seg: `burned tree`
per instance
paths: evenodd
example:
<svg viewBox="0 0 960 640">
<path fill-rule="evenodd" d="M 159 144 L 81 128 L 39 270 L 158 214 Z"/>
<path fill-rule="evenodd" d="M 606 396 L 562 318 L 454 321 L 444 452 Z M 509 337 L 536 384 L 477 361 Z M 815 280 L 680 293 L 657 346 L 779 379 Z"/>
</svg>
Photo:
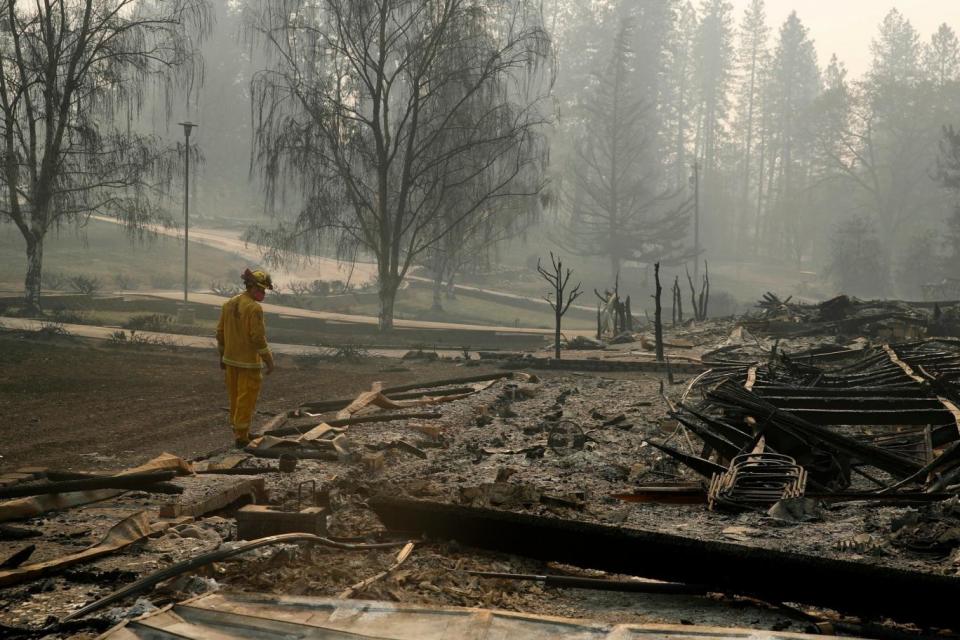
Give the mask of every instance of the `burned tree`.
<svg viewBox="0 0 960 640">
<path fill-rule="evenodd" d="M 673 296 L 672 321 L 673 327 L 683 323 L 682 291 L 679 282 L 679 276 L 676 275 L 672 290 Z"/>
<path fill-rule="evenodd" d="M 655 302 L 655 347 L 656 358 L 658 362 L 664 362 L 663 330 L 662 319 L 662 307 L 661 302 L 662 288 L 660 278 L 660 264 L 656 262 L 654 266 L 655 288 L 655 293 L 653 297 Z"/>
<path fill-rule="evenodd" d="M 161 93 L 190 86 L 198 72 L 197 41 L 205 34 L 209 20 L 206 0 L 173 0 L 151 3 L 134 0 L 49 0 L 18 7 L 16 0 L 0 0 L 0 136 L 4 148 L 0 154 L 0 220 L 10 220 L 24 237 L 28 264 L 25 280 L 25 301 L 29 311 L 40 311 L 44 241 L 49 231 L 67 223 L 82 223 L 92 214 L 109 215 L 136 229 L 163 216 L 161 196 L 180 165 L 176 151 L 156 137 L 130 130 L 127 119 L 138 114 L 151 90 Z"/>
<path fill-rule="evenodd" d="M 594 288 L 594 292 L 599 301 L 598 313 L 597 336 L 599 341 L 603 336 L 609 329 L 611 335 L 615 337 L 625 332 L 633 332 L 633 321 L 629 296 L 625 299 L 620 298 L 619 281 L 619 272 L 615 279 L 613 291 L 605 290 L 604 295 Z"/>
<path fill-rule="evenodd" d="M 689 285 L 694 316 L 695 321 L 702 321 L 707 320 L 710 292 L 709 270 L 707 261 L 704 261 L 704 273 L 701 277 L 700 289 L 698 293 L 694 285 L 694 281 L 687 267 L 686 273 Z M 679 298 L 679 291 L 676 296 Z"/>
<path fill-rule="evenodd" d="M 573 271 L 568 268 L 564 271 L 562 262 L 550 252 L 552 270 L 548 271 L 542 267 L 538 258 L 537 269 L 540 274 L 551 286 L 553 291 L 544 298 L 549 303 L 555 314 L 555 337 L 554 341 L 555 357 L 558 361 L 561 357 L 561 330 L 562 318 L 576 299 L 582 295 L 580 282 L 571 290 L 567 290 Z"/>
<path fill-rule="evenodd" d="M 434 246 L 463 225 L 470 227 L 510 199 L 535 208 L 542 185 L 547 146 L 542 131 L 552 73 L 550 39 L 541 24 L 539 4 L 530 0 L 252 0 L 246 11 L 247 36 L 265 49 L 269 66 L 253 79 L 251 96 L 255 121 L 254 158 L 266 181 L 268 205 L 290 195 L 302 204 L 295 221 L 253 234 L 258 243 L 274 248 L 278 255 L 297 250 L 315 251 L 333 237 L 350 253 L 359 248 L 377 261 L 380 301 L 379 324 L 383 332 L 392 329 L 396 294 L 409 269 Z"/>
</svg>

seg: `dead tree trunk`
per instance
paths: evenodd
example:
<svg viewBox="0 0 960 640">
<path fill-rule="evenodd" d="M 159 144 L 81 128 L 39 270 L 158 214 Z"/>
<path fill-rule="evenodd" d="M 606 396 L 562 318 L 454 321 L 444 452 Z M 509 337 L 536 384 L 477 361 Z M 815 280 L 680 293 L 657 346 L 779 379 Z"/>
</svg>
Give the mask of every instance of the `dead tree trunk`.
<svg viewBox="0 0 960 640">
<path fill-rule="evenodd" d="M 682 289 L 679 284 L 679 276 L 676 276 L 673 288 L 673 326 L 681 325 L 683 321 Z"/>
<path fill-rule="evenodd" d="M 706 320 L 708 311 L 709 297 L 709 275 L 707 262 L 705 260 L 705 268 L 701 283 L 701 287 L 698 295 L 688 268 L 686 269 L 686 273 L 689 285 L 695 320 L 700 321 Z"/>
<path fill-rule="evenodd" d="M 702 320 L 707 320 L 710 291 L 710 285 L 709 276 L 708 263 L 705 259 L 704 264 L 704 272 L 700 295 L 700 305 Z"/>
<path fill-rule="evenodd" d="M 661 296 L 662 292 L 662 288 L 659 275 L 660 267 L 660 262 L 654 264 L 655 286 L 655 319 L 655 336 L 656 358 L 658 362 L 664 362 L 664 356 Z"/>
<path fill-rule="evenodd" d="M 566 291 L 573 272 L 570 268 L 563 271 L 562 262 L 550 252 L 552 271 L 548 271 L 542 267 L 538 258 L 537 270 L 540 274 L 551 286 L 553 291 L 544 298 L 555 312 L 555 335 L 554 346 L 556 359 L 561 359 L 561 330 L 562 318 L 568 310 L 574 300 L 582 294 L 580 282 L 571 291 Z"/>
<path fill-rule="evenodd" d="M 633 332 L 634 328 L 631 305 L 631 301 L 630 296 L 627 296 L 625 304 L 626 325 L 625 329 L 629 332 Z"/>
</svg>

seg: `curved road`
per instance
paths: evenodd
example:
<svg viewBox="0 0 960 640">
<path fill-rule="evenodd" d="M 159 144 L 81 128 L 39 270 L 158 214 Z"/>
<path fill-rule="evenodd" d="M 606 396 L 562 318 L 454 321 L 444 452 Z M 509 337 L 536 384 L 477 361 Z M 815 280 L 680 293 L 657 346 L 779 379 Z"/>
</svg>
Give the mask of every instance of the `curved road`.
<svg viewBox="0 0 960 640">
<path fill-rule="evenodd" d="M 324 257 L 311 257 L 291 266 L 272 270 L 275 282 L 281 284 L 298 281 L 324 280 L 329 281 L 339 280 L 361 285 L 374 281 L 377 275 L 377 268 L 374 263 L 358 262 L 351 264 Z M 235 254 L 255 264 L 259 262 L 262 258 L 256 248 L 243 241 L 239 232 L 224 229 L 192 228 L 189 235 L 191 241 Z M 467 285 L 457 284 L 454 288 L 465 293 L 476 292 L 500 298 L 507 304 L 513 301 L 531 302 L 543 306 L 545 311 L 549 310 L 548 302 L 541 298 L 488 289 Z M 158 225 L 148 225 L 149 230 L 161 235 L 182 239 L 182 233 L 174 229 L 168 229 Z M 571 308 L 595 314 L 596 308 L 584 305 L 572 305 Z M 94 220 L 115 224 L 121 224 L 115 219 L 103 216 L 91 216 Z M 407 279 L 433 285 L 433 281 L 428 278 L 408 275 Z"/>
</svg>

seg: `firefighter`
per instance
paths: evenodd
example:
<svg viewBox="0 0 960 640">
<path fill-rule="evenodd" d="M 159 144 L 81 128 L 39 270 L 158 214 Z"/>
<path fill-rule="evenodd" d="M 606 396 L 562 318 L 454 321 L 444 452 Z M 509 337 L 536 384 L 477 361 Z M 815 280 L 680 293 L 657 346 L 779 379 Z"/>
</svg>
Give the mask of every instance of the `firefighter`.
<svg viewBox="0 0 960 640">
<path fill-rule="evenodd" d="M 263 312 L 261 305 L 267 290 L 273 288 L 270 275 L 261 269 L 251 271 L 248 267 L 241 276 L 247 291 L 232 298 L 223 305 L 217 329 L 217 338 L 221 367 L 225 372 L 225 379 L 230 402 L 230 420 L 233 428 L 236 448 L 243 448 L 249 443 L 251 424 L 262 382 L 262 368 L 269 376 L 275 369 L 273 357 L 266 340 Z"/>
</svg>

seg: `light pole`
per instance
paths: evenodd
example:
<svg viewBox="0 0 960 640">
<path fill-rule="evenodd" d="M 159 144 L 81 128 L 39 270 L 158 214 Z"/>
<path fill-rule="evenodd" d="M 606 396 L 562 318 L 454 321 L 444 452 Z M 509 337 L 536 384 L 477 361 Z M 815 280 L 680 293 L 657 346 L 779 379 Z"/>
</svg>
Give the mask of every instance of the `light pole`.
<svg viewBox="0 0 960 640">
<path fill-rule="evenodd" d="M 694 231 L 695 257 L 694 280 L 698 281 L 699 271 L 700 243 L 700 219 L 699 196 L 699 162 L 698 160 L 693 163 L 693 173 L 690 179 L 691 184 L 694 190 Z"/>
<path fill-rule="evenodd" d="M 184 218 L 185 222 L 184 231 L 184 302 L 188 302 L 189 271 L 188 267 L 189 263 L 189 190 L 190 168 L 190 154 L 189 150 L 191 130 L 196 124 L 187 121 L 179 123 L 184 128 L 185 142 L 185 164 L 184 187 Z"/>
</svg>

